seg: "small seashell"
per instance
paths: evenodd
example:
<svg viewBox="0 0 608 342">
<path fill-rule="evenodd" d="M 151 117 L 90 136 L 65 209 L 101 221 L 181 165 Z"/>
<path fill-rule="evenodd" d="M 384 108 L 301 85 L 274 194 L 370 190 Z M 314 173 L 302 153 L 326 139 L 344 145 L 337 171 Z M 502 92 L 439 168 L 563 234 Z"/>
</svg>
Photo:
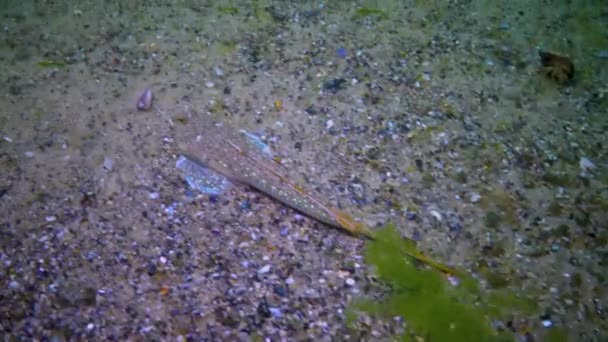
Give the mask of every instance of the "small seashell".
<svg viewBox="0 0 608 342">
<path fill-rule="evenodd" d="M 146 111 L 150 109 L 151 109 L 152 105 L 153 96 L 152 92 L 150 88 L 147 88 L 140 96 L 137 102 L 137 109 L 141 111 Z"/>
</svg>

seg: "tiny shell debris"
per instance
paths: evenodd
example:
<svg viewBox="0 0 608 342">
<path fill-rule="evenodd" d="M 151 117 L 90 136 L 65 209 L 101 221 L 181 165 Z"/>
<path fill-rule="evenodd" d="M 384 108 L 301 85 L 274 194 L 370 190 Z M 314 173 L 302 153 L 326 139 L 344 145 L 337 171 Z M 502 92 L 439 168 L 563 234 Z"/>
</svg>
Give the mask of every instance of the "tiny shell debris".
<svg viewBox="0 0 608 342">
<path fill-rule="evenodd" d="M 269 272 L 271 268 L 271 266 L 272 265 L 268 264 L 264 266 L 259 269 L 258 269 L 257 273 L 260 274 L 264 274 Z"/>
<path fill-rule="evenodd" d="M 146 111 L 152 108 L 153 96 L 152 90 L 148 87 L 140 96 L 138 99 L 137 104 L 137 109 L 141 111 Z"/>
</svg>

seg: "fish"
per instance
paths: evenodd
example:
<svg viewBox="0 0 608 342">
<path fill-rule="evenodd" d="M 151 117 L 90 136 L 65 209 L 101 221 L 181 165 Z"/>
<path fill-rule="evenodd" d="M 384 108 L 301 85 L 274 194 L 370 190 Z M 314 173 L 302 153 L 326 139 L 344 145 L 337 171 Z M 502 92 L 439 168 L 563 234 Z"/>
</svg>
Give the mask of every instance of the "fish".
<svg viewBox="0 0 608 342">
<path fill-rule="evenodd" d="M 210 195 L 218 195 L 228 190 L 234 182 L 247 185 L 292 208 L 320 222 L 346 231 L 352 235 L 377 240 L 373 232 L 366 225 L 349 214 L 333 207 L 324 202 L 321 195 L 314 191 L 296 184 L 276 161 L 270 148 L 260 137 L 244 129 L 236 129 L 224 124 L 211 125 L 195 122 L 188 127 L 197 132 L 192 140 L 186 140 L 193 134 L 185 134 L 178 143 L 181 154 L 176 161 L 176 167 L 183 175 L 190 187 Z M 430 266 L 447 275 L 458 276 L 459 272 L 434 260 L 414 247 L 403 251 L 406 255 Z"/>
<path fill-rule="evenodd" d="M 176 168 L 182 173 L 190 187 L 207 194 L 216 195 L 226 191 L 233 182 L 247 185 L 293 209 L 307 216 L 330 226 L 342 229 L 355 236 L 362 236 L 373 239 L 372 231 L 363 223 L 349 214 L 333 207 L 323 201 L 321 195 L 310 189 L 306 189 L 292 180 L 284 169 L 280 168 L 269 147 L 256 135 L 244 129 L 236 129 L 224 124 L 213 125 L 196 123 L 191 126 L 200 130 L 192 140 L 179 142 L 181 154 L 176 162 Z"/>
</svg>

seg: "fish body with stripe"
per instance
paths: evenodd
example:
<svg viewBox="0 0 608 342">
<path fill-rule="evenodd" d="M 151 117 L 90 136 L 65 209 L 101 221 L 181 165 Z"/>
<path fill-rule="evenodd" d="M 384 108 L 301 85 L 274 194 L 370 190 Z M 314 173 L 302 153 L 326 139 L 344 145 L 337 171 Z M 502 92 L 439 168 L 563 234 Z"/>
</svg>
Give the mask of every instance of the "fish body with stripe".
<svg viewBox="0 0 608 342">
<path fill-rule="evenodd" d="M 184 175 L 190 186 L 208 194 L 218 194 L 226 190 L 232 181 L 248 185 L 290 207 L 308 216 L 326 224 L 347 230 L 351 234 L 371 237 L 371 231 L 362 223 L 357 221 L 347 214 L 324 203 L 319 194 L 304 188 L 292 181 L 273 159 L 269 147 L 265 144 L 255 135 L 247 131 L 235 129 L 225 125 L 199 125 L 195 128 L 203 128 L 192 141 L 184 142 L 182 154 L 175 165 Z"/>
</svg>

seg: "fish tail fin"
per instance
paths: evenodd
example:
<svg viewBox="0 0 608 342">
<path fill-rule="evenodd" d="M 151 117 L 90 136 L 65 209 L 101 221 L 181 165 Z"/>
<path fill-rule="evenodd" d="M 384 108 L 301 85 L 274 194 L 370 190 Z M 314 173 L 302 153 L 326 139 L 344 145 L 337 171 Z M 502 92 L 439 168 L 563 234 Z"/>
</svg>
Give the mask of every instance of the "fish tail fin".
<svg viewBox="0 0 608 342">
<path fill-rule="evenodd" d="M 357 221 L 350 215 L 346 213 L 336 209 L 332 209 L 332 212 L 339 226 L 354 235 L 360 236 L 362 235 L 367 237 L 373 239 L 373 232 L 362 222 Z"/>
</svg>

